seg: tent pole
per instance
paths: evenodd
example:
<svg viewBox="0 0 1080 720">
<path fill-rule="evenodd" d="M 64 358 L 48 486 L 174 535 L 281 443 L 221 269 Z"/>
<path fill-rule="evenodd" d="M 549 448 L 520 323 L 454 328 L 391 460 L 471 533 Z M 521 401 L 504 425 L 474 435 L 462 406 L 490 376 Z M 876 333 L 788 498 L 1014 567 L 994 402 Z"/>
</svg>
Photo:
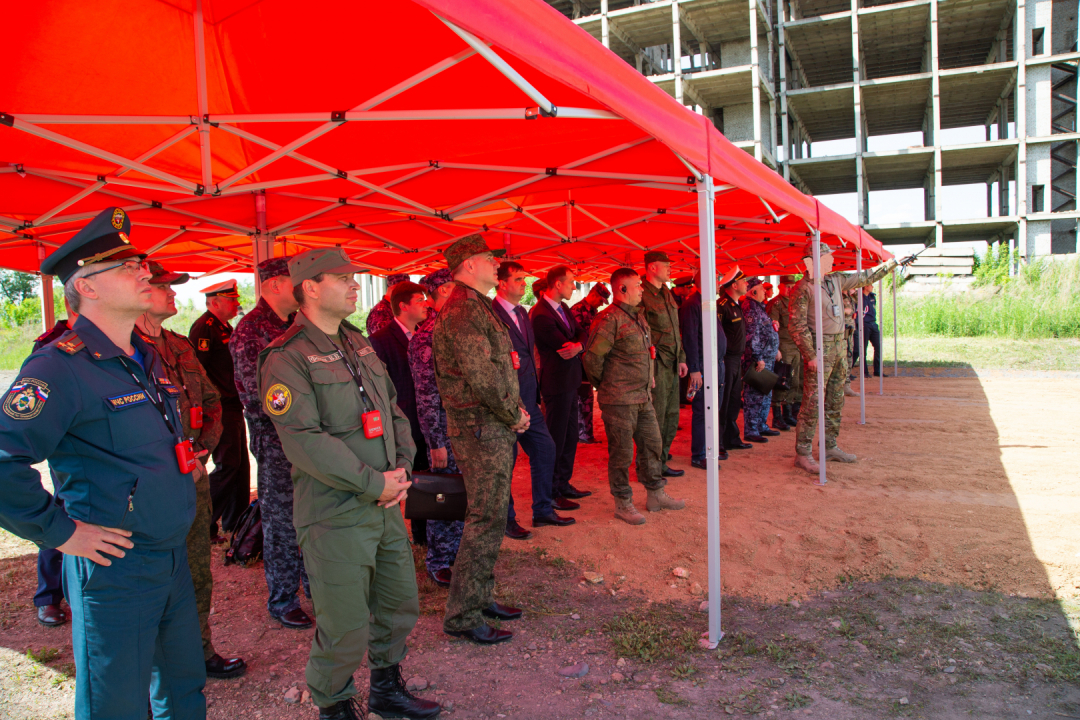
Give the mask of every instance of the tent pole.
<svg viewBox="0 0 1080 720">
<path fill-rule="evenodd" d="M 706 174 L 698 186 L 699 247 L 702 306 L 703 370 L 703 399 L 705 414 L 708 548 L 709 648 L 715 648 L 723 636 L 721 624 L 720 523 L 719 502 L 719 463 L 718 450 L 720 446 L 719 401 L 717 371 L 720 360 L 717 356 L 718 323 L 717 318 L 717 287 L 714 206 L 715 191 L 712 177 Z"/>
<path fill-rule="evenodd" d="M 42 288 L 42 319 L 44 332 L 49 332 L 55 324 L 54 302 L 53 295 L 53 276 L 42 273 L 40 276 Z M 38 243 L 37 248 L 39 267 L 46 257 L 45 252 L 45 245 Z"/>
<path fill-rule="evenodd" d="M 820 247 L 821 241 L 820 230 L 815 229 L 813 234 L 812 257 L 812 263 L 814 299 L 817 389 L 818 420 L 819 474 L 817 485 L 824 485 L 828 482 L 826 476 L 825 409 L 824 397 L 825 383 L 822 324 L 823 320 L 821 303 L 822 299 L 821 255 Z"/>
<path fill-rule="evenodd" d="M 878 285 L 877 310 L 879 318 L 879 328 L 884 328 L 883 282 L 883 278 L 880 278 Z M 875 361 L 878 367 L 879 387 L 879 395 L 883 395 L 883 359 L 879 355 L 882 344 L 879 330 L 879 344 L 878 348 L 875 352 Z"/>
<path fill-rule="evenodd" d="M 265 191 L 254 193 L 255 212 L 257 233 L 253 237 L 253 268 L 255 295 L 256 303 L 261 297 L 261 283 L 259 279 L 258 266 L 262 261 L 273 257 L 272 241 L 267 235 L 266 202 Z"/>
<path fill-rule="evenodd" d="M 898 343 L 897 314 L 896 285 L 897 277 L 895 267 L 892 271 L 892 298 L 893 316 L 894 338 L 894 377 L 898 376 L 898 357 L 897 353 Z"/>
<path fill-rule="evenodd" d="M 858 290 L 857 305 L 857 339 L 859 351 L 859 370 L 860 418 L 859 424 L 866 425 L 866 410 L 865 397 L 866 393 L 865 382 L 865 351 L 864 328 L 863 295 L 861 286 Z M 861 238 L 860 244 L 857 248 L 856 264 L 858 274 L 863 270 Z"/>
</svg>

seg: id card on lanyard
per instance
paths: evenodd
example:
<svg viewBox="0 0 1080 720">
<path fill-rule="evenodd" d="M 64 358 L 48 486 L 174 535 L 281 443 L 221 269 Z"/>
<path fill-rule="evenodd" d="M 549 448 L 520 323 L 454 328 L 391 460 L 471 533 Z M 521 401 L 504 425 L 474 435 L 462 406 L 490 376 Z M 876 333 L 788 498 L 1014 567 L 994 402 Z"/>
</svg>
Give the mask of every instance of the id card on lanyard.
<svg viewBox="0 0 1080 720">
<path fill-rule="evenodd" d="M 161 398 L 157 383 L 154 383 L 154 393 L 142 382 L 128 365 L 126 360 L 121 356 L 120 361 L 134 381 L 144 392 L 147 398 L 160 413 L 170 433 L 176 440 L 174 447 L 178 468 L 182 474 L 191 473 L 196 467 L 196 461 L 192 439 L 180 437 L 168 416 L 165 403 Z"/>
<path fill-rule="evenodd" d="M 365 410 L 361 416 L 362 425 L 365 438 L 370 439 L 381 437 L 384 432 L 382 420 L 380 411 L 372 407 L 360 376 L 358 368 L 354 368 L 348 357 L 347 353 L 343 351 L 341 355 L 359 390 Z M 341 336 L 343 343 L 354 356 L 358 357 L 345 332 L 341 331 Z"/>
</svg>

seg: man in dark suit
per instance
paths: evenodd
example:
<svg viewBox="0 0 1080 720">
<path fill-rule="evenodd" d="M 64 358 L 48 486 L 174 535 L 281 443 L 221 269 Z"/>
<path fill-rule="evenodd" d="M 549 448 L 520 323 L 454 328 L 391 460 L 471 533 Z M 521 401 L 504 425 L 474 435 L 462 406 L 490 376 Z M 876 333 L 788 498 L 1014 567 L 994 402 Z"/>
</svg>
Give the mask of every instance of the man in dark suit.
<svg viewBox="0 0 1080 720">
<path fill-rule="evenodd" d="M 570 299 L 575 289 L 574 275 L 568 266 L 555 266 L 547 275 L 547 286 L 543 298 L 537 300 L 531 316 L 540 365 L 539 374 L 541 395 L 543 399 L 545 420 L 556 447 L 554 486 L 556 495 L 573 500 L 587 497 L 591 492 L 577 490 L 570 483 L 573 472 L 578 440 L 577 394 L 583 371 L 580 357 L 589 328 L 580 328 L 565 301 Z"/>
<path fill-rule="evenodd" d="M 414 470 L 428 470 L 427 448 L 418 418 L 414 384 L 408 359 L 408 344 L 417 325 L 426 319 L 429 307 L 424 288 L 418 284 L 406 281 L 395 285 L 390 297 L 394 319 L 372 335 L 369 340 L 377 355 L 384 364 L 397 392 L 397 404 L 410 423 L 412 436 L 417 448 Z M 419 529 L 414 521 L 414 540 Z"/>
<path fill-rule="evenodd" d="M 497 273 L 498 287 L 492 309 L 508 328 L 515 354 L 513 363 L 517 370 L 521 399 L 530 418 L 530 427 L 518 436 L 518 443 L 529 457 L 532 483 L 533 527 L 570 525 L 575 523 L 575 519 L 558 515 L 553 508 L 568 510 L 581 507 L 566 498 L 556 498 L 553 505 L 553 477 L 557 453 L 555 443 L 550 434 L 539 408 L 540 397 L 534 360 L 535 340 L 527 313 L 520 303 L 525 291 L 525 270 L 518 262 L 508 261 L 502 263 Z M 520 537 L 524 531 L 516 521 L 513 500 L 511 495 L 506 535 L 513 538 Z M 515 445 L 514 455 L 516 464 L 517 449 Z"/>
</svg>

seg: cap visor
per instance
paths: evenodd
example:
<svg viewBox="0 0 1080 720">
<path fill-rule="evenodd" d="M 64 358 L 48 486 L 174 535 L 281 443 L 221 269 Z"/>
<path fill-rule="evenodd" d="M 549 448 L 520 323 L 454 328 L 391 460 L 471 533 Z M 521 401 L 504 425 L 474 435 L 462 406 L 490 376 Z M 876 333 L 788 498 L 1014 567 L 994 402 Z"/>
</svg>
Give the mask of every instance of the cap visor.
<svg viewBox="0 0 1080 720">
<path fill-rule="evenodd" d="M 368 269 L 356 265 L 348 264 L 321 271 L 322 273 L 337 274 L 367 273 Z"/>
<path fill-rule="evenodd" d="M 151 277 L 150 284 L 163 285 L 167 284 L 172 285 L 184 284 L 190 280 L 190 275 L 187 273 L 179 273 L 169 272 L 152 278 Z"/>
</svg>

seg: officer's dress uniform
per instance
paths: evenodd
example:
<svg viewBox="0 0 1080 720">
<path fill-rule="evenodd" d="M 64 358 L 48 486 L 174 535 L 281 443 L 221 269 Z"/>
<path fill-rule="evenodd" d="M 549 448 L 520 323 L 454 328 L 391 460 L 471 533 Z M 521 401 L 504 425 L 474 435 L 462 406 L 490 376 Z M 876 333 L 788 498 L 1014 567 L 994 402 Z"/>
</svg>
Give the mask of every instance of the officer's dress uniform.
<svg viewBox="0 0 1080 720">
<path fill-rule="evenodd" d="M 353 676 L 367 650 L 369 667 L 376 669 L 397 665 L 406 654 L 406 640 L 418 617 L 419 607 L 413 559 L 400 507 L 381 508 L 376 503 L 385 486 L 383 473 L 399 467 L 411 472 L 414 451 L 409 421 L 396 405 L 396 391 L 381 361 L 359 329 L 344 321 L 335 342 L 300 312 L 296 314 L 292 326 L 260 354 L 258 371 L 264 410 L 275 426 L 286 456 L 292 464 L 295 488 L 293 516 L 308 573 L 316 618 L 316 631 L 305 676 L 316 705 L 325 708 L 356 695 Z M 381 412 L 383 436 L 366 438 L 361 418 L 369 408 Z M 357 372 L 367 399 L 366 404 L 348 364 Z"/>
<path fill-rule="evenodd" d="M 223 532 L 231 532 L 250 501 L 250 467 L 245 436 L 243 411 L 234 380 L 234 366 L 228 346 L 234 329 L 227 323 L 223 322 L 208 310 L 191 325 L 189 336 L 197 357 L 221 395 L 222 417 L 222 435 L 213 453 L 214 468 L 209 478 L 212 501 L 212 519 L 211 534 L 214 535 L 219 521 Z"/>
<path fill-rule="evenodd" d="M 723 357 L 726 353 L 726 336 L 722 331 L 717 334 L 716 341 L 717 345 L 715 355 L 717 359 L 719 371 L 713 369 L 705 370 L 704 357 L 702 299 L 700 290 L 696 290 L 684 299 L 680 307 L 680 330 L 684 342 L 688 373 L 702 373 L 702 388 L 695 395 L 691 402 L 691 460 L 703 462 L 706 458 L 705 422 L 705 387 L 714 382 L 718 383 L 718 397 L 722 399 L 724 395 Z"/>
<path fill-rule="evenodd" d="M 484 624 L 482 610 L 493 602 L 494 567 L 505 532 L 517 435 L 510 427 L 519 422 L 522 408 L 517 373 L 512 364 L 513 345 L 507 328 L 492 310 L 492 301 L 465 284 L 455 281 L 455 286 L 438 316 L 434 328 L 433 347 L 437 383 L 447 416 L 447 433 L 467 489 L 469 504 L 463 535 L 456 560 L 443 625 L 445 632 L 469 631 Z"/>
<path fill-rule="evenodd" d="M 257 369 L 259 355 L 269 344 L 287 331 L 292 321 L 283 319 L 261 298 L 254 308 L 238 322 L 229 343 L 234 369 L 235 385 L 248 426 L 251 450 L 257 461 L 257 480 L 264 539 L 263 556 L 264 573 L 268 589 L 267 609 L 272 616 L 280 617 L 300 607 L 297 590 L 302 584 L 306 594 L 310 595 L 309 581 L 299 549 L 293 518 L 294 496 L 291 465 L 283 449 L 272 420 L 264 413 Z"/>
<path fill-rule="evenodd" d="M 641 309 L 649 326 L 656 353 L 655 368 L 656 385 L 653 391 L 653 404 L 662 439 L 661 460 L 664 465 L 678 428 L 680 401 L 680 380 L 677 367 L 687 361 L 679 326 L 679 309 L 670 289 L 664 283 L 658 288 L 643 277 Z"/>
<path fill-rule="evenodd" d="M 723 294 L 718 303 L 718 313 L 721 329 L 726 335 L 727 351 L 723 359 L 724 371 L 724 387 L 722 404 L 719 418 L 722 424 L 721 441 L 725 448 L 738 447 L 742 442 L 737 422 L 741 406 L 742 384 L 741 364 L 746 342 L 746 328 L 741 306 L 723 290 Z"/>
<path fill-rule="evenodd" d="M 180 473 L 174 448 L 182 428 L 176 402 L 181 390 L 170 383 L 155 351 L 133 332 L 131 342 L 141 360 L 126 357 L 89 319 L 81 315 L 70 332 L 28 358 L 5 398 L 0 419 L 0 526 L 43 547 L 56 547 L 67 541 L 75 530 L 74 520 L 132 531 L 132 547 L 123 558 L 108 556 L 110 567 L 73 555 L 64 556 L 64 587 L 72 612 L 73 650 L 76 668 L 75 717 L 144 720 L 149 689 L 156 716 L 182 719 L 205 718 L 205 672 L 193 586 L 187 558 L 186 539 L 196 511 L 196 487 L 191 473 Z M 47 459 L 61 482 L 57 495 L 64 501 L 63 509 L 52 503 L 32 465 Z"/>
<path fill-rule="evenodd" d="M 666 480 L 662 475 L 662 440 L 651 395 L 654 366 L 649 349 L 652 344 L 649 328 L 639 308 L 617 300 L 598 314 L 592 326 L 582 358 L 586 374 L 598 388 L 597 396 L 608 442 L 608 464 L 609 486 L 613 498 L 632 499 L 633 492 L 629 484 L 629 468 L 637 445 L 637 478 L 649 491 L 665 488 Z"/>
</svg>

